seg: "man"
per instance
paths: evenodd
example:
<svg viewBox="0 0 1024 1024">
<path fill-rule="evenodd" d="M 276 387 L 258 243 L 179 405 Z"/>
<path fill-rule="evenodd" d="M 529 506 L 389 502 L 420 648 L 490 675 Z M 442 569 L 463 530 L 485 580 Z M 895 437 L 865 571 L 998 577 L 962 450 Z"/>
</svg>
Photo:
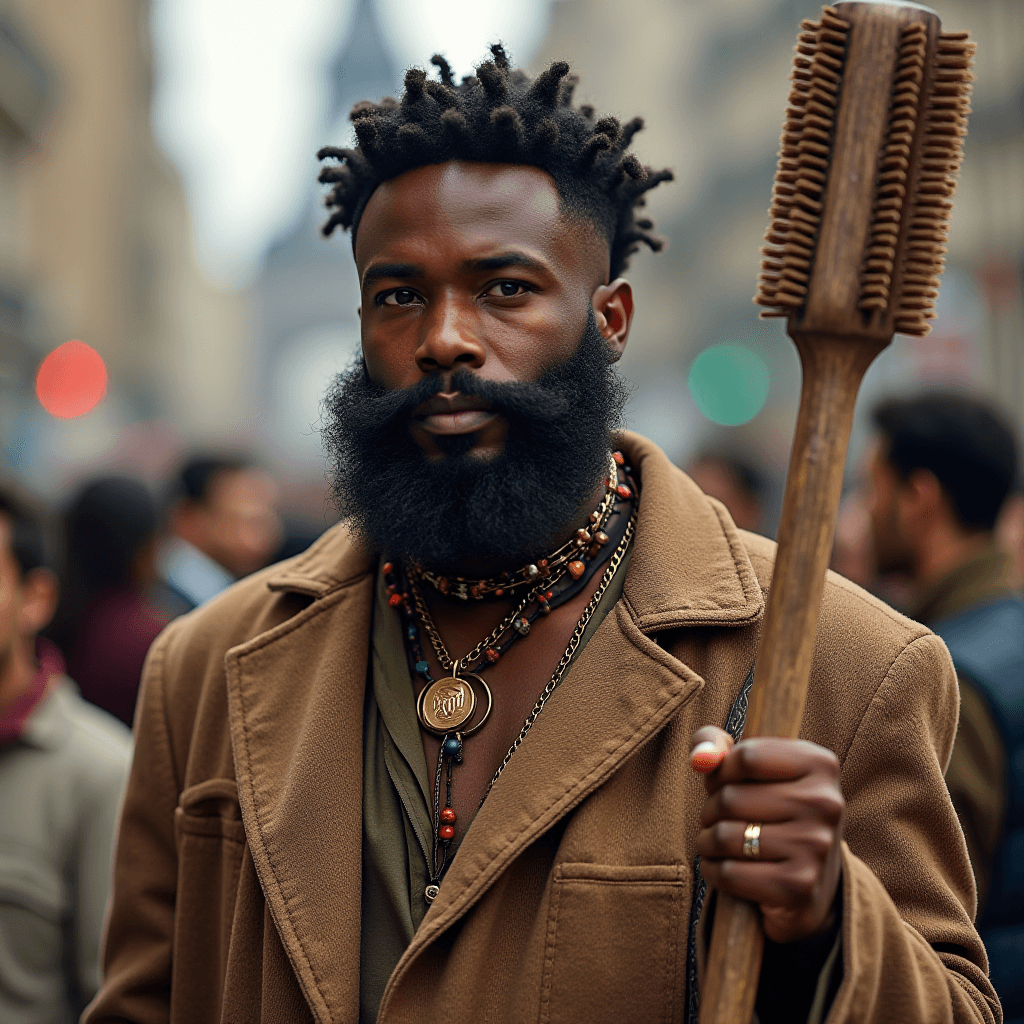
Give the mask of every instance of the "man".
<svg viewBox="0 0 1024 1024">
<path fill-rule="evenodd" d="M 100 937 L 107 900 L 115 824 L 130 758 L 130 732 L 118 720 L 83 700 L 65 675 L 58 650 L 36 636 L 54 614 L 57 595 L 56 577 L 45 565 L 40 524 L 25 502 L 8 489 L 0 490 L 0 1019 L 6 1024 L 71 1024 L 100 984 Z"/>
<path fill-rule="evenodd" d="M 874 416 L 880 435 L 870 466 L 871 526 L 879 573 L 906 573 L 915 591 L 908 613 L 933 629 L 946 641 L 959 675 L 961 698 L 959 729 L 946 777 L 967 841 L 979 891 L 978 924 L 989 954 L 992 978 L 1008 1020 L 1024 1020 L 1024 864 L 1020 852 L 1024 839 L 1024 594 L 1013 558 L 997 545 L 994 530 L 1017 473 L 1018 454 L 1012 430 L 982 401 L 961 395 L 935 394 L 880 404 Z"/>
<path fill-rule="evenodd" d="M 181 471 L 170 517 L 171 539 L 165 544 L 160 559 L 161 572 L 167 584 L 181 600 L 185 611 L 203 604 L 238 579 L 266 566 L 281 536 L 281 524 L 278 512 L 278 487 L 271 477 L 242 458 L 204 456 L 191 459 Z"/>
<path fill-rule="evenodd" d="M 759 903 L 770 943 L 757 1007 L 762 1021 L 832 1019 L 995 1021 L 998 1012 L 970 916 L 974 897 L 966 849 L 941 778 L 957 717 L 954 672 L 938 639 L 840 580 L 829 583 L 803 741 L 760 740 L 737 745 L 771 566 L 771 543 L 743 533 L 652 445 L 636 435 L 615 435 L 627 390 L 612 366 L 627 341 L 634 295 L 621 273 L 639 242 L 658 247 L 639 202 L 666 174 L 646 170 L 626 150 L 637 128 L 574 106 L 564 61 L 530 81 L 494 46 L 494 57 L 458 86 L 439 56 L 440 82 L 411 69 L 403 98 L 355 108 L 356 151 L 331 150 L 332 226 L 352 227 L 361 290 L 362 360 L 336 381 L 326 402 L 324 434 L 343 522 L 302 555 L 243 584 L 167 630 L 149 657 L 139 715 L 140 755 L 126 801 L 107 950 L 107 980 L 86 1021 L 681 1021 L 696 1013 L 704 883 Z"/>
</svg>

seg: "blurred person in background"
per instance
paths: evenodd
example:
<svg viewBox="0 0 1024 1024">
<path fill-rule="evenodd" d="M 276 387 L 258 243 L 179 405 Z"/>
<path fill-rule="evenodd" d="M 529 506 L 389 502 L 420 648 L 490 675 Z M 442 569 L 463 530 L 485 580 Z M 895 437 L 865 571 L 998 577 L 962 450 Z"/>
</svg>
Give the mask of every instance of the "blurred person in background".
<svg viewBox="0 0 1024 1024">
<path fill-rule="evenodd" d="M 1016 565 L 1020 576 L 1024 579 L 1024 478 L 1020 478 L 1014 491 L 1005 502 L 995 529 L 997 542 L 1002 549 L 1007 552 Z"/>
<path fill-rule="evenodd" d="M 5 1024 L 71 1024 L 100 985 L 100 937 L 110 883 L 110 863 L 120 800 L 131 757 L 131 734 L 121 723 L 83 699 L 65 673 L 58 649 L 36 635 L 50 621 L 57 603 L 58 588 L 55 575 L 46 567 L 42 526 L 28 504 L 10 488 L 0 488 L 0 1020 Z"/>
<path fill-rule="evenodd" d="M 191 460 L 181 469 L 172 503 L 169 522 L 171 537 L 160 553 L 159 565 L 163 578 L 191 609 L 203 604 L 235 581 L 267 565 L 281 540 L 282 526 L 278 509 L 279 490 L 273 478 L 243 457 L 201 456 Z"/>
<path fill-rule="evenodd" d="M 84 697 L 131 726 L 143 664 L 150 645 L 169 620 L 191 607 L 159 580 L 156 563 L 160 524 L 158 504 L 146 486 L 135 479 L 112 476 L 87 483 L 74 499 L 66 517 L 64 593 L 54 626 L 48 633 L 65 652 L 72 677 L 76 680 Z"/>
<path fill-rule="evenodd" d="M 869 505 L 877 569 L 881 574 L 905 572 L 914 586 L 908 614 L 935 630 L 947 643 L 960 679 L 961 703 L 959 727 L 946 777 L 968 844 L 978 886 L 978 926 L 989 953 L 991 974 L 1008 1022 L 1024 1019 L 1024 777 L 1024 597 L 1017 565 L 996 542 L 994 530 L 1018 470 L 1018 450 L 1011 427 L 985 402 L 953 393 L 886 401 L 875 410 L 874 420 L 880 434 L 870 462 Z"/>
<path fill-rule="evenodd" d="M 688 474 L 706 494 L 719 500 L 726 506 L 737 526 L 755 533 L 763 533 L 765 526 L 765 503 L 768 487 L 766 476 L 749 460 L 738 455 L 715 450 L 706 450 L 697 455 L 687 470 Z"/>
</svg>

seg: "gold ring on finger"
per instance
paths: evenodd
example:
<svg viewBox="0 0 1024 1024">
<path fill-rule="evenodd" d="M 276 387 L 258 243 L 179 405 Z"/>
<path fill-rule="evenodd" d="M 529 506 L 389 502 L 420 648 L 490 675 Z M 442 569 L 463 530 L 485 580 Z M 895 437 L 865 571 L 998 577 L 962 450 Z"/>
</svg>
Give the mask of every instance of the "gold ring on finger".
<svg viewBox="0 0 1024 1024">
<path fill-rule="evenodd" d="M 761 823 L 750 823 L 745 827 L 742 852 L 744 857 L 750 859 L 758 859 L 760 856 L 760 835 L 762 827 Z"/>
</svg>

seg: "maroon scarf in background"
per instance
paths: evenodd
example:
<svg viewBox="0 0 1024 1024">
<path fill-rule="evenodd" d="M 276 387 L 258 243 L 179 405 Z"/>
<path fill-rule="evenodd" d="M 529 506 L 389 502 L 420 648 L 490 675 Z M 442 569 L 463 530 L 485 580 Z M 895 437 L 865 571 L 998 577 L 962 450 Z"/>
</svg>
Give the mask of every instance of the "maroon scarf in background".
<svg viewBox="0 0 1024 1024">
<path fill-rule="evenodd" d="M 50 680 L 53 676 L 63 674 L 65 670 L 64 661 L 58 649 L 48 641 L 37 637 L 35 650 L 38 663 L 38 670 L 24 693 L 9 707 L 0 712 L 0 745 L 5 745 L 19 738 L 23 733 L 27 720 L 48 692 Z"/>
</svg>

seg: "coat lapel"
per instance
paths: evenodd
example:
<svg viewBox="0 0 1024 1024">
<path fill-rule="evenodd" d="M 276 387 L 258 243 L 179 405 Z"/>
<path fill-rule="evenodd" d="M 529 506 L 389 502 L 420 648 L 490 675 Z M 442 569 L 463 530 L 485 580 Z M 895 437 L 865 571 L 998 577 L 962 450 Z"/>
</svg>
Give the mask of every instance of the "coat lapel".
<svg viewBox="0 0 1024 1024">
<path fill-rule="evenodd" d="M 226 659 L 230 723 L 240 803 L 247 839 L 272 918 L 318 1024 L 358 1018 L 361 870 L 362 728 L 373 580 L 362 567 L 344 583 L 333 577 L 306 576 L 301 589 L 288 580 L 271 582 L 275 589 L 300 589 L 325 595 L 293 619 L 229 652 Z"/>
<path fill-rule="evenodd" d="M 305 593 L 315 601 L 296 617 L 228 653 L 226 661 L 232 738 L 241 807 L 247 838 L 273 920 L 318 1024 L 358 1017 L 361 882 L 362 714 L 368 662 L 373 581 L 368 558 L 337 528 L 270 580 L 271 589 Z M 637 534 L 620 601 L 594 634 L 499 779 L 470 827 L 436 900 L 387 986 L 389 993 L 416 955 L 470 908 L 518 854 L 612 775 L 620 764 L 663 727 L 704 685 L 700 676 L 657 644 L 655 633 L 692 626 L 739 626 L 753 623 L 763 612 L 763 596 L 740 539 L 725 510 L 708 499 L 649 442 L 628 434 L 622 444 L 643 483 Z"/>
<path fill-rule="evenodd" d="M 622 445 L 643 482 L 637 533 L 620 601 L 596 631 L 489 794 L 466 834 L 438 895 L 391 980 L 389 991 L 419 952 L 470 908 L 520 852 L 610 777 L 626 759 L 656 733 L 704 686 L 703 678 L 663 649 L 653 637 L 657 632 L 695 626 L 743 626 L 756 621 L 764 612 L 763 596 L 754 571 L 729 515 L 672 466 L 656 446 L 635 435 L 626 435 Z"/>
</svg>

